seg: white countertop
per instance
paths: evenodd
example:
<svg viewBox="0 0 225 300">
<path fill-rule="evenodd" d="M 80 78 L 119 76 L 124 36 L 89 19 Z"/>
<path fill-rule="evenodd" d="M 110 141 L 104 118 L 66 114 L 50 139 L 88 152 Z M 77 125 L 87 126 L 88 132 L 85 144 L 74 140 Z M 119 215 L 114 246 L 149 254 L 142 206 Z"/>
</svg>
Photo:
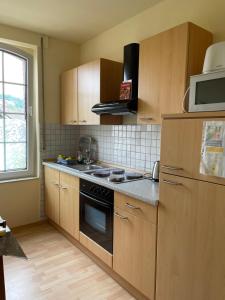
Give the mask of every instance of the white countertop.
<svg viewBox="0 0 225 300">
<path fill-rule="evenodd" d="M 57 170 L 63 172 L 79 177 L 106 187 L 118 192 L 120 192 L 141 201 L 154 206 L 157 206 L 159 201 L 159 184 L 148 179 L 139 180 L 122 183 L 117 184 L 117 183 L 110 182 L 104 178 L 100 178 L 89 175 L 66 166 L 60 165 L 56 163 L 52 162 L 43 162 L 43 166 L 44 165 Z"/>
</svg>

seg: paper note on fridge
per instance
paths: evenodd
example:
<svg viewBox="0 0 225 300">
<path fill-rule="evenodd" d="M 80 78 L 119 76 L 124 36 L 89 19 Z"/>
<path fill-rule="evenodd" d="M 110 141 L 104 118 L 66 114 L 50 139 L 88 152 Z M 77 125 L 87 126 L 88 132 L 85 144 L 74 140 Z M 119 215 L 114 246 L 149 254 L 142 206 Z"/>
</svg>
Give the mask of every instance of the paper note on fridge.
<svg viewBox="0 0 225 300">
<path fill-rule="evenodd" d="M 201 151 L 200 173 L 206 175 L 216 176 L 221 177 L 225 177 L 225 122 L 219 121 L 205 121 L 203 124 L 202 146 Z"/>
</svg>

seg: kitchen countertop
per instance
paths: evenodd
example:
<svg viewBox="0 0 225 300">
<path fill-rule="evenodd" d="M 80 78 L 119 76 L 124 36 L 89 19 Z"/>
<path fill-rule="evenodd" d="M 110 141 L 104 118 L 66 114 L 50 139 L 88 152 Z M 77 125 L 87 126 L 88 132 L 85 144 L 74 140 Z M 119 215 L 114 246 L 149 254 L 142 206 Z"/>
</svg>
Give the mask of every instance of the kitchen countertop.
<svg viewBox="0 0 225 300">
<path fill-rule="evenodd" d="M 120 192 L 126 195 L 154 206 L 157 206 L 159 201 L 159 184 L 148 179 L 145 179 L 116 184 L 102 178 L 95 177 L 76 170 L 66 166 L 60 165 L 56 163 L 52 162 L 43 162 L 43 166 L 44 165 L 62 172 L 64 172 L 95 183 L 106 187 L 118 192 Z"/>
</svg>

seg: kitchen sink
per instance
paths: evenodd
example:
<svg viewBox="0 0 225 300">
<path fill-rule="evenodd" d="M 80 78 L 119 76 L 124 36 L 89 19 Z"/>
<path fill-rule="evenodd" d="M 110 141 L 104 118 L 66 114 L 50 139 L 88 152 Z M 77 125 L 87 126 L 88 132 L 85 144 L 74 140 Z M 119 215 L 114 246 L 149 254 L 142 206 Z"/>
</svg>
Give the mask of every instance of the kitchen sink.
<svg viewBox="0 0 225 300">
<path fill-rule="evenodd" d="M 73 165 L 69 165 L 67 166 L 78 171 L 83 172 L 94 170 L 97 170 L 106 168 L 106 166 L 94 164 L 87 165 L 81 164 L 77 164 Z"/>
</svg>

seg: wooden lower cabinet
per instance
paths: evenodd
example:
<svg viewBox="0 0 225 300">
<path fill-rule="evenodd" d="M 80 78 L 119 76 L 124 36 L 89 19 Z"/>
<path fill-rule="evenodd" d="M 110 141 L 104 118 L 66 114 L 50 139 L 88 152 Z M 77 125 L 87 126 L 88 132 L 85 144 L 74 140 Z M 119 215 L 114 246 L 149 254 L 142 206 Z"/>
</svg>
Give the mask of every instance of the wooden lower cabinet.
<svg viewBox="0 0 225 300">
<path fill-rule="evenodd" d="M 61 172 L 60 175 L 60 225 L 63 229 L 69 233 L 77 239 L 79 239 L 79 178 L 71 175 L 66 174 Z"/>
<path fill-rule="evenodd" d="M 45 212 L 48 218 L 55 222 L 57 224 L 59 224 L 59 191 L 60 187 L 59 176 L 59 171 L 55 170 L 51 168 L 45 167 Z"/>
<path fill-rule="evenodd" d="M 155 266 L 156 244 L 156 224 L 145 220 L 145 219 L 138 216 L 118 207 L 115 207 L 114 222 L 114 245 L 113 268 L 117 273 L 147 297 L 152 300 L 154 299 L 155 283 Z M 116 192 L 115 201 L 119 200 L 120 194 Z M 128 201 L 132 198 L 127 197 Z M 124 195 L 120 196 L 124 199 Z M 154 208 L 156 214 L 156 208 Z"/>
<path fill-rule="evenodd" d="M 61 227 L 76 239 L 79 239 L 79 178 L 56 170 L 45 166 L 45 211 L 48 218 Z"/>
<path fill-rule="evenodd" d="M 225 198 L 225 186 L 161 173 L 160 183 L 160 202 L 158 210 L 158 239 L 157 262 L 156 296 L 156 300 L 224 300 L 225 290 Z"/>
</svg>

